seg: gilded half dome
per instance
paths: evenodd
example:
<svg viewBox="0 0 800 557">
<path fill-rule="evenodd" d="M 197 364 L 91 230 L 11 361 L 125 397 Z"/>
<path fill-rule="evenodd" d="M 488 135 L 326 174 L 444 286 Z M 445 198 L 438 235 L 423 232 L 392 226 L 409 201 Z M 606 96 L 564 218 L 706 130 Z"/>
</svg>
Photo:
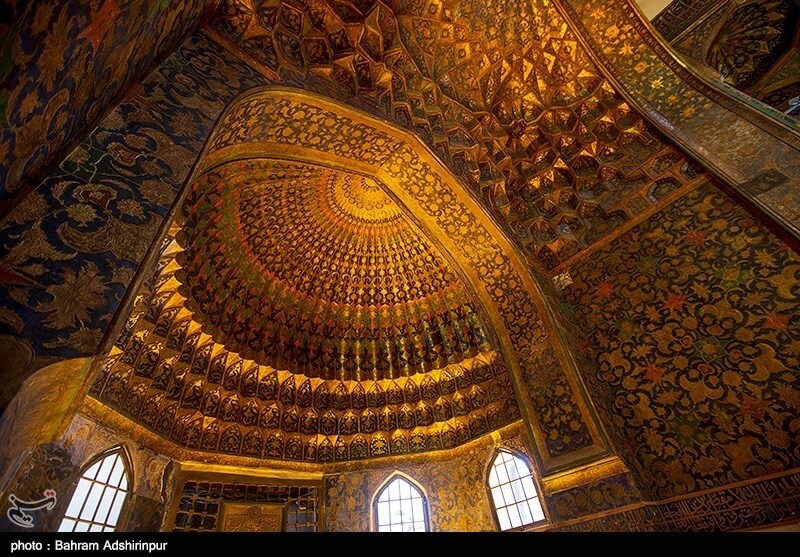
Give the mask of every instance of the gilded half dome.
<svg viewBox="0 0 800 557">
<path fill-rule="evenodd" d="M 207 332 L 230 350 L 259 363 L 310 377 L 347 380 L 380 379 L 407 376 L 445 367 L 491 349 L 470 292 L 440 250 L 372 177 L 308 164 L 261 159 L 232 162 L 205 173 L 193 186 L 183 210 L 183 231 L 177 238 L 184 251 L 177 258 L 183 269 L 177 275 L 189 307 Z"/>
<path fill-rule="evenodd" d="M 253 458 L 324 463 L 453 448 L 519 418 L 507 368 L 475 293 L 445 251 L 375 177 L 329 165 L 256 157 L 222 162 L 205 169 L 192 179 L 154 271 L 93 391 L 98 398 L 127 417 L 186 449 Z"/>
</svg>

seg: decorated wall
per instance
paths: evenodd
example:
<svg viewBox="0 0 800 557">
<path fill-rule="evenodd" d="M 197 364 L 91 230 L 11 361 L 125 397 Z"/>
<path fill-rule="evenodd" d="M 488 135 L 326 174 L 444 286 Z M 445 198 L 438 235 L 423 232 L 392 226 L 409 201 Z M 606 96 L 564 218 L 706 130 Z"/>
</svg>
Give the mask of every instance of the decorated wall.
<svg viewBox="0 0 800 557">
<path fill-rule="evenodd" d="M 595 59 L 616 82 L 618 90 L 634 102 L 638 110 L 716 174 L 738 195 L 752 204 L 795 239 L 800 238 L 800 207 L 797 202 L 800 185 L 800 138 L 797 123 L 780 117 L 775 111 L 761 105 L 754 106 L 750 97 L 731 87 L 720 86 L 718 77 L 711 78 L 691 67 L 666 46 L 630 0 L 614 0 L 600 4 L 587 0 L 559 0 L 565 16 L 593 54 Z"/>
<path fill-rule="evenodd" d="M 589 357 L 599 362 L 596 375 L 586 376 L 598 401 L 610 409 L 615 430 L 623 435 L 622 455 L 639 478 L 641 487 L 657 500 L 797 468 L 800 463 L 800 387 L 796 372 L 800 363 L 800 256 L 715 186 L 705 182 L 657 216 L 645 222 L 568 269 L 572 282 L 563 290 L 564 308 L 586 334 L 584 348 Z"/>
<path fill-rule="evenodd" d="M 653 42 L 627 2 L 536 1 L 534 10 L 521 10 L 516 2 L 396 2 L 361 5 L 227 0 L 213 26 L 185 41 L 123 99 L 0 223 L 0 408 L 35 370 L 56 361 L 90 355 L 117 342 L 92 390 L 105 412 L 137 420 L 164 445 L 176 445 L 206 459 L 275 458 L 335 468 L 323 485 L 330 530 L 365 530 L 372 492 L 396 467 L 431 489 L 432 520 L 436 530 L 492 530 L 493 525 L 482 478 L 494 444 L 484 435 L 523 416 L 533 434 L 529 456 L 549 478 L 545 495 L 549 515 L 559 529 L 707 530 L 741 528 L 797 517 L 799 447 L 800 261 L 795 244 L 784 242 L 636 112 L 662 123 L 685 149 L 714 154 L 735 190 L 767 207 L 786 230 L 797 224 L 798 136 L 786 127 L 775 131 L 732 99 L 690 79 Z M 236 210 L 211 224 L 202 194 L 193 198 L 186 181 L 222 109 L 239 93 L 275 81 L 336 97 L 413 132 L 454 172 L 454 180 L 425 149 L 413 150 L 385 134 L 370 135 L 319 99 L 305 103 L 265 102 L 256 96 L 222 128 L 211 149 L 220 152 L 205 177 L 243 178 L 245 164 L 235 158 L 252 143 L 309 150 L 268 175 L 284 177 L 323 152 L 329 164 L 358 163 L 359 173 L 375 173 L 428 226 L 448 231 L 435 239 L 477 275 L 485 305 L 496 309 L 514 358 L 491 358 L 482 337 L 481 316 L 469 318 L 477 295 L 458 280 L 443 281 L 470 327 L 451 326 L 450 313 L 434 303 L 438 338 L 429 324 L 403 315 L 402 345 L 429 335 L 434 362 L 461 333 L 471 334 L 455 353 L 482 356 L 468 366 L 436 369 L 434 388 L 404 376 L 395 387 L 377 352 L 363 351 L 365 322 L 344 332 L 336 372 L 309 368 L 309 331 L 321 325 L 287 319 L 276 346 L 258 344 L 235 312 L 202 284 L 178 285 L 222 265 L 237 297 L 250 286 L 215 250 L 239 230 Z M 81 81 L 72 66 L 50 67 L 52 41 L 35 41 L 35 54 L 14 46 L 9 36 L 30 34 L 17 25 L 2 45 L 12 67 L 3 79 L 28 79 L 8 90 L 5 114 L 29 119 L 21 127 L 4 129 L 0 145 L 15 145 L 7 176 L 33 176 L 145 68 L 147 61 L 122 63 L 134 50 L 102 46 L 134 35 L 168 49 L 167 38 L 192 27 L 201 4 L 186 9 L 187 20 L 152 4 L 153 25 L 119 21 L 123 4 L 105 0 L 90 24 L 86 11 L 69 20 L 73 3 L 27 7 L 37 39 L 62 26 L 83 68 L 117 67 Z M 59 439 L 3 459 L 19 465 L 6 488 L 30 498 L 50 488 L 67 492 L 96 441 L 120 442 L 114 434 L 78 415 Z M 318 498 L 301 485 L 184 477 L 172 529 L 218 529 L 223 503 L 254 505 L 270 524 L 269 505 Z M 555 481 L 564 467 L 608 456 L 611 448 L 594 415 L 598 414 L 630 471 Z M 170 231 L 147 283 L 133 284 L 134 276 L 183 188 L 190 193 L 188 209 Z M 132 530 L 160 528 L 166 500 L 146 474 L 130 522 Z M 328 191 L 360 189 L 353 203 L 386 209 L 380 185 L 340 176 L 327 182 Z M 213 202 L 275 215 L 255 192 L 248 202 L 207 182 Z M 127 293 L 134 309 L 122 331 L 108 331 Z M 144 467 L 166 469 L 166 457 L 135 448 Z M 236 120 L 265 124 L 251 137 L 237 136 Z M 434 452 L 460 445 L 471 447 L 452 460 L 437 461 Z M 598 64 L 610 69 L 639 107 L 617 92 Z M 365 280 L 353 296 L 375 295 L 379 288 Z M 382 383 L 371 399 L 360 374 Z M 424 249 L 420 261 L 442 256 L 439 244 Z M 219 321 L 185 316 L 216 308 Z M 254 357 L 282 367 L 280 378 Z M 11 180 L 0 202 L 22 187 Z M 262 261 L 243 249 L 236 261 Z M 40 527 L 53 529 L 60 507 Z M 252 247 L 272 240 L 254 232 Z M 30 131 L 46 141 L 32 149 Z M 282 297 L 266 286 L 258 295 Z M 64 98 L 79 108 L 67 115 Z M 318 307 L 300 300 L 291 309 Z M 496 221 L 511 240 L 494 233 Z"/>
<path fill-rule="evenodd" d="M 341 104 L 294 89 L 269 86 L 241 97 L 231 106 L 214 133 L 174 225 L 152 280 L 153 288 L 137 290 L 138 302 L 91 391 L 106 403 L 186 447 L 256 457 L 316 462 L 344 461 L 451 448 L 518 419 L 521 407 L 535 406 L 537 457 L 547 471 L 608 451 L 559 338 L 551 332 L 542 294 L 527 274 L 527 268 L 471 196 L 412 137 Z M 273 204 L 302 207 L 304 215 L 291 218 L 292 225 Z M 330 265 L 331 288 L 307 277 Z M 232 299 L 246 299 L 251 306 L 234 313 Z M 194 286 L 194 277 L 229 277 Z M 337 240 L 358 238 L 358 250 Z M 447 249 L 447 259 L 431 243 L 434 239 Z M 433 269 L 448 280 L 428 280 Z M 268 247 L 292 239 L 284 250 Z M 302 253 L 283 261 L 299 245 Z M 424 221 L 425 232 L 411 225 Z"/>
<path fill-rule="evenodd" d="M 456 452 L 451 453 L 447 459 L 436 458 L 435 454 L 428 458 L 383 464 L 375 463 L 358 470 L 326 475 L 326 531 L 371 532 L 372 503 L 376 492 L 387 478 L 399 471 L 413 479 L 422 488 L 427 496 L 430 532 L 465 532 L 496 531 L 487 482 L 489 466 L 496 453 L 495 442 L 490 438 L 483 438 Z M 500 445 L 531 458 L 521 435 L 517 433 L 506 438 Z"/>
<path fill-rule="evenodd" d="M 0 531 L 31 531 L 4 519 L 11 504 L 10 495 L 21 501 L 35 501 L 43 498 L 45 492 L 52 491 L 56 499 L 55 506 L 28 512 L 33 518 L 33 531 L 57 531 L 79 479 L 86 466 L 98 455 L 114 447 L 123 446 L 126 450 L 131 468 L 128 472 L 130 490 L 121 514 L 120 531 L 158 531 L 175 492 L 172 474 L 173 467 L 169 459 L 77 413 L 61 439 L 33 448 L 20 460 L 9 485 L 3 490 L 6 495 L 0 505 L 0 511 L 4 518 L 0 523 Z"/>
<path fill-rule="evenodd" d="M 300 480 L 284 481 L 242 476 L 235 478 L 205 474 L 191 475 L 181 481 L 181 488 L 174 519 L 171 524 L 165 524 L 164 531 L 185 532 L 277 532 L 281 531 L 298 532 L 315 532 L 321 530 L 321 489 L 318 483 Z"/>
<path fill-rule="evenodd" d="M 22 186 L 34 187 L 46 169 L 78 135 L 94 124 L 130 85 L 140 80 L 158 58 L 172 50 L 210 15 L 216 4 L 215 0 L 180 0 L 176 2 L 115 0 L 47 0 L 34 2 L 14 2 L 3 12 L 4 20 L 0 23 L 0 173 L 0 216 L 9 206 Z"/>
<path fill-rule="evenodd" d="M 654 207 L 661 198 L 648 193 L 659 177 L 647 164 L 653 158 L 661 159 L 659 166 L 685 158 L 638 115 L 601 74 L 551 1 L 534 1 L 532 6 L 514 1 L 410 2 L 366 3 L 353 6 L 323 1 L 300 6 L 290 2 L 225 0 L 212 27 L 220 33 L 220 40 L 266 70 L 303 84 L 325 79 L 393 122 L 415 133 L 479 196 L 535 267 L 549 270 Z M 685 180 L 678 175 L 670 187 L 679 187 Z"/>
<path fill-rule="evenodd" d="M 610 513 L 602 513 L 581 519 L 565 521 L 548 529 L 554 532 L 704 532 L 749 531 L 768 529 L 796 531 L 800 520 L 800 474 L 790 472 L 767 477 L 759 481 L 751 481 L 710 490 L 691 496 L 678 497 L 666 502 L 629 506 Z"/>
<path fill-rule="evenodd" d="M 681 34 L 685 32 L 695 23 L 709 12 L 713 8 L 720 3 L 719 0 L 673 0 L 668 6 L 657 14 L 652 20 L 653 25 L 666 40 L 671 42 L 677 39 Z"/>
<path fill-rule="evenodd" d="M 0 345 L 5 356 L 0 362 L 4 380 L 1 387 L 0 408 L 4 408 L 24 380 L 37 369 L 56 360 L 94 354 L 164 218 L 183 185 L 214 122 L 228 101 L 240 91 L 264 82 L 261 76 L 218 48 L 203 35 L 198 33 L 175 51 L 98 124 L 46 179 L 0 222 Z M 94 82 L 89 90 L 103 90 Z"/>
</svg>

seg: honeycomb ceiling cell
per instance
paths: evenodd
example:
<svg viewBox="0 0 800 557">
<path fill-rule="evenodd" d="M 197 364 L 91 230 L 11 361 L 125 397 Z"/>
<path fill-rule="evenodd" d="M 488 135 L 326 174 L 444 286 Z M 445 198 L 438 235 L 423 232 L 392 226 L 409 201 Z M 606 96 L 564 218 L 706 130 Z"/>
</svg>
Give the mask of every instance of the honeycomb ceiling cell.
<svg viewBox="0 0 800 557">
<path fill-rule="evenodd" d="M 437 247 L 372 178 L 354 173 L 304 164 L 267 160 L 251 160 L 223 166 L 203 175 L 193 186 L 183 210 L 183 233 L 177 238 L 184 251 L 177 257 L 183 271 L 176 275 L 188 305 L 206 332 L 227 349 L 255 362 L 309 377 L 344 380 L 375 380 L 412 375 L 463 361 L 490 347 L 470 292 Z"/>
<path fill-rule="evenodd" d="M 357 106 L 376 107 L 379 113 L 421 138 L 474 192 L 529 259 L 548 272 L 630 220 L 653 203 L 646 195 L 647 183 L 621 193 L 602 176 L 615 172 L 626 182 L 642 174 L 642 166 L 658 155 L 674 153 L 613 89 L 594 64 L 551 0 L 393 0 L 389 1 L 293 0 L 223 0 L 213 27 L 248 60 L 280 76 L 280 80 L 324 90 Z M 540 219 L 547 219 L 552 235 L 531 234 L 530 229 Z M 579 221 L 579 227 L 559 227 L 560 216 Z M 556 203 L 563 196 L 574 198 L 572 203 Z M 591 186 L 591 200 L 581 196 Z"/>
</svg>

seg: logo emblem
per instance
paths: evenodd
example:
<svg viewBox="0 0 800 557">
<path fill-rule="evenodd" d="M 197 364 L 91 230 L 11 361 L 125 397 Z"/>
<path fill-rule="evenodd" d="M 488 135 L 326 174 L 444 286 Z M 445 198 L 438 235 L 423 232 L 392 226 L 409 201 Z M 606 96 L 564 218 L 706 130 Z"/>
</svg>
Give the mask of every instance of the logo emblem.
<svg viewBox="0 0 800 557">
<path fill-rule="evenodd" d="M 12 493 L 9 497 L 12 506 L 8 509 L 7 514 L 10 521 L 19 527 L 30 528 L 34 527 L 34 517 L 28 513 L 32 511 L 44 509 L 48 510 L 52 510 L 57 503 L 56 492 L 50 489 L 45 491 L 42 499 L 30 501 L 20 499 Z"/>
</svg>

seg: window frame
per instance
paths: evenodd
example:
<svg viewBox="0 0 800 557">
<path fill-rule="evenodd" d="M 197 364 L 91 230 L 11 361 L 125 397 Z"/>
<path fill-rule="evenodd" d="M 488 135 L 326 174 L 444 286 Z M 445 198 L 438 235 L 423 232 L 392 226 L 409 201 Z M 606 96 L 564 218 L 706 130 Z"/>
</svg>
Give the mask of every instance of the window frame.
<svg viewBox="0 0 800 557">
<path fill-rule="evenodd" d="M 80 483 L 88 470 L 96 464 L 116 455 L 121 459 L 123 467 L 123 476 L 127 481 L 127 488 L 124 493 L 124 499 L 119 512 L 116 523 L 112 531 L 90 532 L 85 533 L 101 533 L 122 532 L 127 524 L 129 506 L 134 484 L 133 469 L 127 448 L 123 445 L 118 445 L 96 454 L 83 465 L 74 480 L 66 505 L 56 528 L 56 532 L 62 532 L 60 528 L 65 520 L 72 520 L 77 523 L 79 519 L 67 516 L 67 512 L 78 489 Z M 62 533 L 77 533 L 74 529 Z M 87 493 L 83 504 L 84 506 L 90 493 Z M 106 482 L 94 482 L 110 485 Z M 102 498 L 102 494 L 98 504 L 98 509 Z M 89 524 L 100 524 L 93 521 Z"/>
<path fill-rule="evenodd" d="M 495 526 L 496 532 L 504 532 L 525 531 L 549 523 L 548 513 L 542 493 L 542 489 L 531 461 L 523 452 L 505 447 L 500 447 L 495 450 L 486 469 L 485 481 L 484 483 L 492 514 Z M 490 483 L 490 478 L 496 462 L 502 452 L 514 457 L 520 459 L 526 467 L 530 475 L 544 518 L 525 524 L 503 530 L 498 515 L 498 511 Z"/>
<path fill-rule="evenodd" d="M 372 532 L 381 533 L 379 529 L 380 525 L 378 511 L 378 502 L 382 495 L 394 481 L 401 479 L 409 483 L 418 492 L 422 499 L 423 514 L 424 516 L 425 533 L 431 532 L 429 497 L 427 492 L 422 485 L 413 478 L 403 472 L 395 471 L 386 478 L 376 489 L 372 497 L 370 519 Z"/>
</svg>

